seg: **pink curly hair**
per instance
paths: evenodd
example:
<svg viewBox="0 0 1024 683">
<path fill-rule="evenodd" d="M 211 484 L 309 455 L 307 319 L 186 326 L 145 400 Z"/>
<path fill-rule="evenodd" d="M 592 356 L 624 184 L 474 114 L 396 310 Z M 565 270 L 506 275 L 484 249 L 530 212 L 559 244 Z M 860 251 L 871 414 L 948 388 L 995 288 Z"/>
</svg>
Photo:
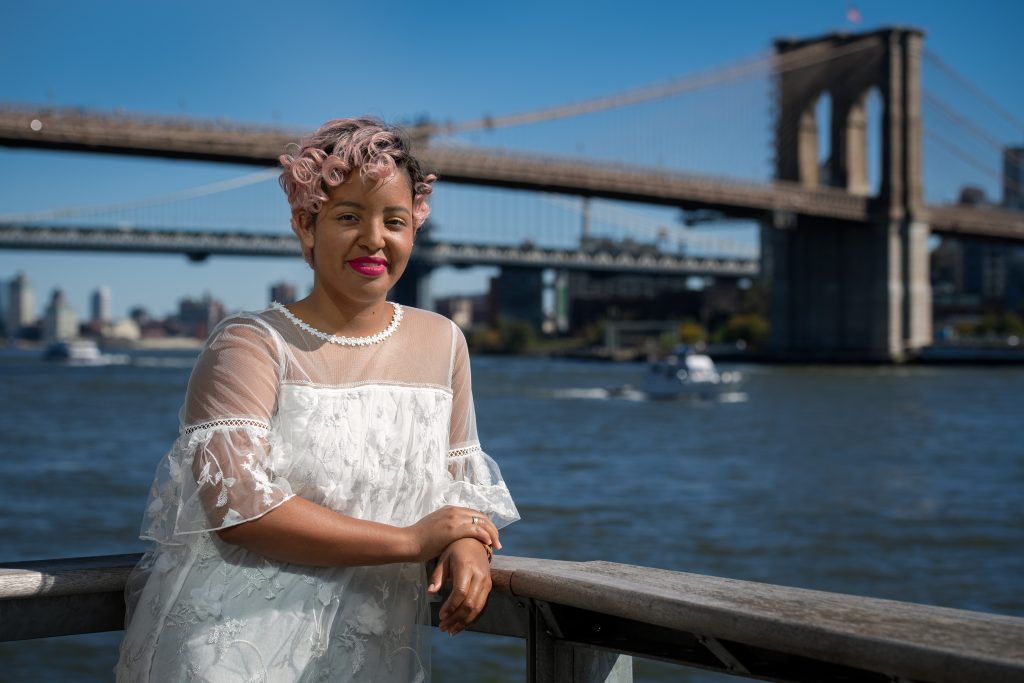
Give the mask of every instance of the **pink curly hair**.
<svg viewBox="0 0 1024 683">
<path fill-rule="evenodd" d="M 348 118 L 328 121 L 297 146 L 297 154 L 284 154 L 278 157 L 283 168 L 279 181 L 288 199 L 292 213 L 291 223 L 293 231 L 300 236 L 301 222 L 307 214 L 313 221 L 327 200 L 330 189 L 344 182 L 350 173 L 357 169 L 361 178 L 375 180 L 378 186 L 395 175 L 403 167 L 409 175 L 413 190 L 413 219 L 416 230 L 425 222 L 431 210 L 426 198 L 432 193 L 432 183 L 437 179 L 436 175 L 423 173 L 419 162 L 411 153 L 411 145 L 406 132 L 372 118 Z M 303 257 L 312 266 L 312 250 L 303 245 Z"/>
</svg>

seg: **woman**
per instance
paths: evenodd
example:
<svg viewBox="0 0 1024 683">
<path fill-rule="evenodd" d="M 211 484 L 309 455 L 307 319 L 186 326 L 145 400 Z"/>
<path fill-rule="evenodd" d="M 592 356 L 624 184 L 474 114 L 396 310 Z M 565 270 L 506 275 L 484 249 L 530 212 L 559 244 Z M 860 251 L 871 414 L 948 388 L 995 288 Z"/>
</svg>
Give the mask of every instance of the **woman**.
<svg viewBox="0 0 1024 683">
<path fill-rule="evenodd" d="M 281 183 L 292 207 L 292 225 L 315 276 L 310 296 L 294 304 L 229 318 L 213 332 L 196 364 L 181 413 L 181 435 L 158 468 L 141 536 L 156 542 L 135 572 L 127 588 L 128 622 L 117 669 L 118 681 L 422 681 L 429 677 L 428 596 L 451 579 L 453 594 L 440 608 L 440 628 L 452 636 L 467 627 L 482 609 L 490 589 L 490 549 L 501 548 L 497 528 L 519 518 L 496 465 L 480 448 L 477 438 L 466 343 L 458 328 L 441 316 L 385 301 L 408 262 L 417 230 L 430 212 L 427 202 L 435 176 L 423 174 L 403 133 L 368 118 L 327 122 L 292 155 L 283 155 Z M 439 559 L 428 581 L 423 562 Z"/>
</svg>

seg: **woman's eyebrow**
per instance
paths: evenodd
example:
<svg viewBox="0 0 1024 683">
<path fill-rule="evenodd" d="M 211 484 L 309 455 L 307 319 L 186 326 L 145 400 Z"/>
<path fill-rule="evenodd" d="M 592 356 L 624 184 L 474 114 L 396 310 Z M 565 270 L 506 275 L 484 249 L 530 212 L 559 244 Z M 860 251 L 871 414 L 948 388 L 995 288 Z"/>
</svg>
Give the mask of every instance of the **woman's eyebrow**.
<svg viewBox="0 0 1024 683">
<path fill-rule="evenodd" d="M 340 200 L 330 207 L 332 208 L 343 207 L 348 207 L 360 209 L 365 209 L 364 205 L 358 202 L 349 200 Z"/>
<path fill-rule="evenodd" d="M 349 200 L 340 200 L 330 207 L 332 210 L 340 207 L 349 208 L 353 208 L 362 210 L 366 209 L 365 205 L 355 201 Z M 404 212 L 411 215 L 411 211 L 406 207 L 402 205 L 390 205 L 383 208 L 387 212 Z"/>
</svg>

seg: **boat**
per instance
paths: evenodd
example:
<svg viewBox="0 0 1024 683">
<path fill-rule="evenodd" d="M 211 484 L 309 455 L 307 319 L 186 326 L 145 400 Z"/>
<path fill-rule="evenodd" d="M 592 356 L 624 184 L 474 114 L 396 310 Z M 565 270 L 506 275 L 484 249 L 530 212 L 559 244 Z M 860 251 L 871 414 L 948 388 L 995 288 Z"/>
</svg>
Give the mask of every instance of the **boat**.
<svg viewBox="0 0 1024 683">
<path fill-rule="evenodd" d="M 54 342 L 45 349 L 43 356 L 44 360 L 79 366 L 93 366 L 123 364 L 128 362 L 128 356 L 123 354 L 108 354 L 101 352 L 95 341 L 88 339 L 65 339 Z"/>
<path fill-rule="evenodd" d="M 639 389 L 649 398 L 660 399 L 669 399 L 689 397 L 713 397 L 725 392 L 737 390 L 742 379 L 741 372 L 720 372 L 709 355 L 695 352 L 687 347 L 679 347 L 673 353 L 656 359 L 652 361 Z"/>
</svg>

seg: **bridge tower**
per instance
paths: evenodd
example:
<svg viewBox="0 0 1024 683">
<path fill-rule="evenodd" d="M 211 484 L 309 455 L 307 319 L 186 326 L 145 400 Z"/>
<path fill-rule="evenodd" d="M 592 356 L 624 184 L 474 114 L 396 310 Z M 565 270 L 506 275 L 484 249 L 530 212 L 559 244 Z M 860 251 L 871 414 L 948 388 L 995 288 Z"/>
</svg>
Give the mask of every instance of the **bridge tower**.
<svg viewBox="0 0 1024 683">
<path fill-rule="evenodd" d="M 924 35 L 917 29 L 889 28 L 863 34 L 833 34 L 811 40 L 779 40 L 775 46 L 778 59 L 778 112 L 776 132 L 776 178 L 810 187 L 830 185 L 868 196 L 868 146 L 867 123 L 868 94 L 875 89 L 881 98 L 880 182 L 877 196 L 870 198 L 870 219 L 861 225 L 781 213 L 763 232 L 764 272 L 771 282 L 772 347 L 781 355 L 858 360 L 901 360 L 932 340 L 931 299 L 927 242 L 930 231 L 923 212 L 921 150 L 921 56 Z M 819 165 L 816 106 L 826 92 L 831 98 L 830 157 Z"/>
</svg>

